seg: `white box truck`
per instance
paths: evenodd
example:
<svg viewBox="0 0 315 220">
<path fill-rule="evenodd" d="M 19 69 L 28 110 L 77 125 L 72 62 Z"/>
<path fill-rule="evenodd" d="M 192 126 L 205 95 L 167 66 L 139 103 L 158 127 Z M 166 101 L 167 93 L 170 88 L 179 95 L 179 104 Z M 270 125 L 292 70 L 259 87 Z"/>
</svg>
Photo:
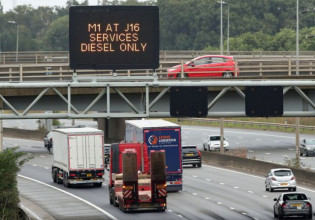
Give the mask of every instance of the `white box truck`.
<svg viewBox="0 0 315 220">
<path fill-rule="evenodd" d="M 104 164 L 103 131 L 94 128 L 82 127 L 75 127 L 73 128 L 59 128 L 53 130 L 53 161 L 51 173 L 53 181 L 56 183 L 62 183 L 66 187 L 70 187 L 75 184 L 93 183 L 97 188 L 102 186 L 104 171 Z"/>
</svg>

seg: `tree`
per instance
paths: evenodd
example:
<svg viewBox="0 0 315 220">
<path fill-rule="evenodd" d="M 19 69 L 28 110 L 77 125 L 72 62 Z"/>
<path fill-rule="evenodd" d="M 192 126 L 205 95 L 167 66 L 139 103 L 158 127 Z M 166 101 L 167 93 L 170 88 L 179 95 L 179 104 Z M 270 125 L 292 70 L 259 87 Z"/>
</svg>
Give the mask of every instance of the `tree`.
<svg viewBox="0 0 315 220">
<path fill-rule="evenodd" d="M 23 164 L 27 162 L 31 157 L 24 152 L 18 151 L 18 146 L 13 148 L 8 148 L 1 152 L 0 153 L 0 219 L 18 219 L 19 210 L 18 206 L 19 200 L 19 193 L 17 187 L 17 172 L 19 171 Z"/>
<path fill-rule="evenodd" d="M 48 28 L 44 30 L 43 34 L 42 32 L 43 39 L 41 42 L 41 49 L 44 50 L 61 51 L 65 51 L 69 50 L 69 31 L 68 33 L 69 27 L 69 16 L 64 16 L 59 18 L 52 22 Z"/>
</svg>

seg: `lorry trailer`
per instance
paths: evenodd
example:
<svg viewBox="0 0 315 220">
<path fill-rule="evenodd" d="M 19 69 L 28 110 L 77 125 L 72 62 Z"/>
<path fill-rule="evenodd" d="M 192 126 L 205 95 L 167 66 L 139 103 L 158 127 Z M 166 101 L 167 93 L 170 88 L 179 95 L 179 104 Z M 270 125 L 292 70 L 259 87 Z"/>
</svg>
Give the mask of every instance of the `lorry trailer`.
<svg viewBox="0 0 315 220">
<path fill-rule="evenodd" d="M 103 182 L 104 166 L 103 131 L 94 128 L 82 127 L 75 127 L 73 128 L 60 128 L 52 130 L 53 134 L 54 145 L 53 152 L 53 162 L 51 172 L 53 182 L 58 183 L 62 183 L 66 188 L 76 184 L 92 184 L 96 187 L 101 187 Z"/>
<path fill-rule="evenodd" d="M 110 164 L 109 191 L 109 196 L 110 204 L 117 206 L 124 212 L 143 210 L 154 210 L 165 211 L 166 207 L 166 201 L 167 193 L 166 186 L 165 163 L 165 151 L 150 151 L 150 162 L 147 153 L 147 147 L 145 144 L 133 143 L 122 143 L 120 144 L 115 144 L 111 145 Z"/>
</svg>

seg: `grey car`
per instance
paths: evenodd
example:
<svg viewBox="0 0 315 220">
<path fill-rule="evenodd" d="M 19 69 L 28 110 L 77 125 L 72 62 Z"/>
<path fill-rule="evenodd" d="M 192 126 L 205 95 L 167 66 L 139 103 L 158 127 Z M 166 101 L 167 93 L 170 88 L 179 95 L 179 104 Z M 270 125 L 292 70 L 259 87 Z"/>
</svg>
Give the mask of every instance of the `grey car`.
<svg viewBox="0 0 315 220">
<path fill-rule="evenodd" d="M 271 192 L 275 190 L 276 189 L 286 189 L 296 191 L 296 179 L 291 169 L 285 168 L 278 168 L 274 169 L 271 169 L 267 175 L 266 176 L 265 183 L 265 187 L 266 191 L 270 191 Z"/>
<path fill-rule="evenodd" d="M 304 156 L 302 155 L 309 156 L 314 156 L 315 154 L 315 139 L 303 139 L 300 145 L 300 156 Z"/>
<path fill-rule="evenodd" d="M 307 218 L 308 219 L 312 219 L 312 205 L 309 198 L 303 193 L 297 192 L 289 192 L 285 193 L 282 193 L 278 198 L 274 198 L 275 203 L 274 206 L 274 217 L 278 217 L 279 219 L 283 219 L 284 217 L 291 216 L 302 216 Z"/>
</svg>

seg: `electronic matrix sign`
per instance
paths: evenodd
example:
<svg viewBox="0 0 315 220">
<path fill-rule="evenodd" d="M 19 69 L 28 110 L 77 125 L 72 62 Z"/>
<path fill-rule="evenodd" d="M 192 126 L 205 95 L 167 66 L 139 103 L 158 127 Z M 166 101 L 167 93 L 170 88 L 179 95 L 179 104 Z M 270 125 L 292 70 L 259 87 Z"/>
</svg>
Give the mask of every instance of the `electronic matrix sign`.
<svg viewBox="0 0 315 220">
<path fill-rule="evenodd" d="M 159 12 L 158 7 L 154 6 L 74 6 L 70 7 L 69 22 L 70 68 L 75 69 L 156 69 L 159 65 Z"/>
</svg>

